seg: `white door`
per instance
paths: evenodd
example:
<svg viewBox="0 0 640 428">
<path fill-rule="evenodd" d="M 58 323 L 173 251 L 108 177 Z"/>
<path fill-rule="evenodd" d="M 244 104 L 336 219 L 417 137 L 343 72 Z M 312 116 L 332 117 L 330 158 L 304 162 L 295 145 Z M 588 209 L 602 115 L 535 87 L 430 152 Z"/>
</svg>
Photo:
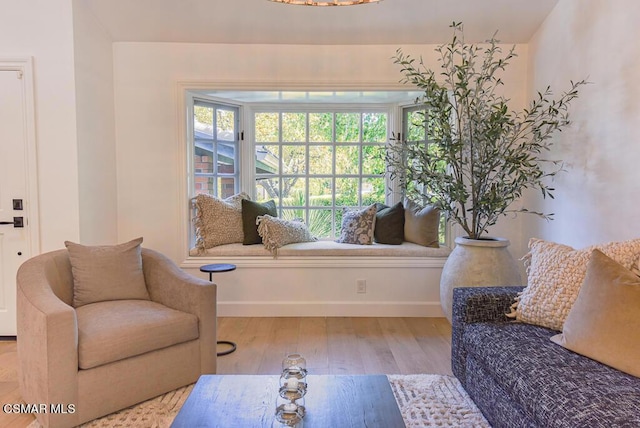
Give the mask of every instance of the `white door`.
<svg viewBox="0 0 640 428">
<path fill-rule="evenodd" d="M 25 79 L 30 77 L 30 71 L 25 75 L 24 64 L 4 61 L 0 57 L 0 336 L 16 336 L 16 273 L 19 266 L 30 257 L 33 251 L 31 236 L 32 229 L 29 214 L 33 214 L 30 204 L 29 175 L 32 168 L 29 149 L 35 149 L 35 144 L 31 147 L 30 141 L 33 137 L 32 130 L 34 126 L 30 111 L 33 107 L 30 83 Z"/>
</svg>

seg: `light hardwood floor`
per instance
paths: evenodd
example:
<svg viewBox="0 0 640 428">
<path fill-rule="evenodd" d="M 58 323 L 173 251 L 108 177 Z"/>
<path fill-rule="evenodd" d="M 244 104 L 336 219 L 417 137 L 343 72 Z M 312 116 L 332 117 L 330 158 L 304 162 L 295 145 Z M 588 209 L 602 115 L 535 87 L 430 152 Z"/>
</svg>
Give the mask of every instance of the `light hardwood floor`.
<svg viewBox="0 0 640 428">
<path fill-rule="evenodd" d="M 218 374 L 276 374 L 280 372 L 282 359 L 287 352 L 298 352 L 305 356 L 309 372 L 313 374 L 409 374 L 422 373 L 451 374 L 450 356 L 451 350 L 451 326 L 445 318 L 360 318 L 344 317 L 262 318 L 218 318 L 218 339 L 236 341 L 238 348 L 236 352 L 218 358 Z M 15 341 L 0 341 L 0 404 L 21 402 L 17 381 L 17 358 Z M 34 418 L 29 415 L 6 415 L 0 408 L 0 427 L 26 427 Z"/>
</svg>

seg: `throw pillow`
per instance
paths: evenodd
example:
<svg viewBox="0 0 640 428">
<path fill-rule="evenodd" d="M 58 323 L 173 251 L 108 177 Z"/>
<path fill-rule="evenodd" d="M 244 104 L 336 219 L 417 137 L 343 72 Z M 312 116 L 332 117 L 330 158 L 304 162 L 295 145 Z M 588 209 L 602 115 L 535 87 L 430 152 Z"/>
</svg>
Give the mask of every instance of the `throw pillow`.
<svg viewBox="0 0 640 428">
<path fill-rule="evenodd" d="M 423 207 L 406 198 L 404 200 L 405 217 L 404 232 L 404 240 L 427 247 L 439 248 L 439 234 L 440 212 L 436 207 L 429 205 Z"/>
<path fill-rule="evenodd" d="M 287 220 L 268 215 L 258 217 L 258 232 L 263 242 L 265 248 L 275 254 L 278 248 L 291 243 L 307 242 L 318 241 L 311 234 L 307 226 L 304 222 Z"/>
<path fill-rule="evenodd" d="M 562 333 L 551 338 L 552 341 L 570 350 L 634 376 L 640 377 L 640 311 L 640 278 L 631 271 L 598 250 L 593 250 L 588 264 L 586 276 L 573 306 L 564 324 Z"/>
<path fill-rule="evenodd" d="M 200 253 L 209 248 L 221 245 L 233 243 L 242 243 L 244 238 L 241 210 L 242 208 L 241 201 L 250 197 L 245 193 L 241 193 L 229 197 L 225 199 L 221 199 L 207 194 L 200 194 L 196 196 L 195 201 L 196 212 L 195 223 L 196 247 Z"/>
<path fill-rule="evenodd" d="M 371 245 L 373 242 L 374 231 L 376 216 L 376 204 L 370 206 L 359 210 L 349 210 L 345 208 L 343 210 L 342 225 L 340 237 L 335 241 L 341 243 L 346 243 L 364 245 Z"/>
<path fill-rule="evenodd" d="M 403 243 L 404 238 L 405 215 L 403 206 L 400 202 L 391 207 L 377 203 L 376 206 L 377 211 L 376 216 L 374 232 L 374 238 L 375 242 L 384 244 L 399 245 Z"/>
<path fill-rule="evenodd" d="M 509 316 L 519 321 L 542 326 L 556 330 L 562 330 L 563 325 L 576 298 L 586 274 L 588 261 L 592 251 L 598 249 L 628 269 L 635 264 L 640 256 L 640 239 L 621 242 L 615 242 L 593 246 L 580 250 L 576 250 L 569 246 L 532 238 L 529 243 L 530 252 L 523 258 L 527 269 L 527 285 L 517 298 L 512 311 Z"/>
<path fill-rule="evenodd" d="M 242 211 L 242 216 L 243 232 L 244 236 L 243 241 L 243 245 L 260 244 L 263 242 L 258 232 L 256 221 L 258 216 L 267 215 L 267 214 L 273 217 L 277 217 L 277 209 L 274 201 L 272 200 L 262 203 L 244 199 L 241 201 Z"/>
<path fill-rule="evenodd" d="M 150 299 L 146 286 L 142 267 L 141 246 L 143 238 L 139 238 L 129 242 L 117 245 L 107 246 L 87 246 L 67 241 L 65 245 L 68 250 L 71 266 L 74 286 L 73 303 L 74 307 L 78 307 L 88 304 L 102 301 L 135 299 L 144 300 Z"/>
</svg>

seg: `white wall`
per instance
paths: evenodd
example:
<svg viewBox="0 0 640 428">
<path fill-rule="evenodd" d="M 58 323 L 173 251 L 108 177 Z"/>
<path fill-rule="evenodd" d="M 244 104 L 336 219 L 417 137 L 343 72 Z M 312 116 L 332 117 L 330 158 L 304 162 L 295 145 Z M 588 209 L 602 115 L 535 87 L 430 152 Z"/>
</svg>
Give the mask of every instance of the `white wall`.
<svg viewBox="0 0 640 428">
<path fill-rule="evenodd" d="M 78 178 L 76 130 L 72 11 L 71 0 L 0 0 L 0 57 L 30 56 L 34 58 L 34 77 L 36 130 L 41 240 L 41 250 L 45 251 L 62 248 L 64 240 L 79 240 Z"/>
<path fill-rule="evenodd" d="M 73 0 L 73 16 L 78 152 L 78 169 L 80 240 L 83 244 L 108 244 L 117 242 L 117 205 L 116 182 L 114 102 L 112 41 L 109 35 L 91 13 L 84 0 Z"/>
<path fill-rule="evenodd" d="M 578 248 L 596 243 L 639 237 L 637 227 L 640 222 L 640 103 L 640 53 L 637 42 L 640 38 L 640 3 L 636 0 L 561 0 L 529 44 L 531 71 L 530 90 L 537 91 L 549 83 L 558 91 L 568 88 L 569 80 L 587 79 L 594 83 L 583 88 L 572 109 L 572 126 L 555 138 L 554 158 L 565 160 L 568 173 L 557 176 L 555 200 L 542 200 L 536 195 L 530 196 L 531 204 L 540 209 L 555 213 L 555 220 L 550 222 L 535 220 L 526 221 L 523 226 L 523 238 L 538 237 L 568 244 Z"/>
<path fill-rule="evenodd" d="M 182 220 L 188 201 L 179 199 L 180 191 L 185 184 L 183 159 L 184 151 L 184 136 L 179 135 L 178 123 L 184 119 L 184 113 L 178 111 L 178 82 L 270 82 L 298 82 L 303 87 L 314 81 L 341 84 L 370 83 L 377 86 L 396 86 L 401 76 L 398 68 L 391 60 L 398 46 L 310 46 L 288 45 L 224 45 L 161 43 L 114 43 L 114 64 L 118 181 L 118 221 L 119 241 L 140 235 L 145 237 L 145 245 L 163 252 L 178 262 L 186 257 L 181 236 Z M 526 57 L 526 46 L 519 46 L 520 57 L 515 59 L 505 75 L 505 90 L 516 108 L 524 105 L 527 76 Z M 519 247 L 520 233 L 519 220 L 505 219 L 496 232 L 509 238 Z M 423 55 L 426 63 L 437 66 L 432 46 L 407 46 L 404 51 L 415 56 Z"/>
</svg>

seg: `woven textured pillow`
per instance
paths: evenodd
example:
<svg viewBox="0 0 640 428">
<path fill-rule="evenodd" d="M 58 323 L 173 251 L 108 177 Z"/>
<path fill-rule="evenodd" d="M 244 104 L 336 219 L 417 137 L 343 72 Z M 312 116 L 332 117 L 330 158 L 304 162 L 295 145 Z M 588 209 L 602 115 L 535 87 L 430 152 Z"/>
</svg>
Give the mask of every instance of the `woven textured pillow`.
<svg viewBox="0 0 640 428">
<path fill-rule="evenodd" d="M 200 194 L 195 198 L 196 214 L 194 221 L 195 225 L 196 243 L 196 247 L 200 253 L 209 248 L 221 245 L 233 243 L 242 243 L 244 238 L 242 216 L 242 207 L 241 203 L 242 199 L 250 199 L 246 193 L 239 193 L 223 200 L 210 195 Z"/>
<path fill-rule="evenodd" d="M 275 254 L 278 248 L 288 244 L 295 243 L 317 241 L 317 238 L 312 236 L 307 226 L 304 222 L 286 220 L 267 215 L 257 217 L 258 227 L 258 232 L 263 242 L 265 248 Z"/>
<path fill-rule="evenodd" d="M 608 256 L 628 269 L 637 264 L 640 253 L 640 239 L 596 245 L 580 250 L 576 250 L 569 246 L 532 238 L 529 243 L 530 251 L 524 258 L 527 269 L 527 285 L 517 299 L 509 316 L 521 322 L 538 325 L 556 330 L 562 330 L 563 325 L 575 301 L 586 274 L 587 266 L 591 254 L 594 249 L 598 249 Z"/>
<path fill-rule="evenodd" d="M 335 242 L 365 245 L 369 245 L 373 244 L 374 232 L 376 216 L 376 205 L 375 204 L 360 210 L 349 210 L 346 208 L 343 209 L 343 213 L 341 233 L 340 237 Z"/>
<path fill-rule="evenodd" d="M 86 246 L 65 240 L 65 245 L 68 250 L 74 284 L 73 307 L 79 307 L 87 304 L 104 301 L 137 299 L 146 300 L 150 299 L 146 286 L 142 267 L 141 246 L 143 238 L 139 238 L 129 242 L 117 245 L 101 246 Z"/>
<path fill-rule="evenodd" d="M 640 378 L 640 310 L 640 278 L 633 272 L 608 257 L 598 250 L 594 250 L 588 264 L 586 276 L 576 300 L 565 322 L 562 334 L 551 337 L 552 341 L 575 352 Z"/>
</svg>

